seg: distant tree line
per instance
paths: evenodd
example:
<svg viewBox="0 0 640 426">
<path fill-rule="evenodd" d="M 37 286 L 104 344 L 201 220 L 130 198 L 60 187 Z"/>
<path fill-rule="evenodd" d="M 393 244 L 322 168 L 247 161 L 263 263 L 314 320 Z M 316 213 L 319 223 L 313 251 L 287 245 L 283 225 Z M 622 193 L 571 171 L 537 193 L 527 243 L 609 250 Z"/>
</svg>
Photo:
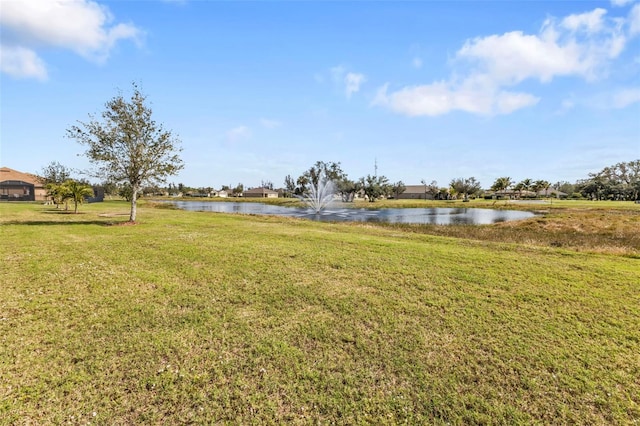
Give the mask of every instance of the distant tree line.
<svg viewBox="0 0 640 426">
<path fill-rule="evenodd" d="M 463 177 L 452 179 L 447 186 L 439 186 L 435 180 L 430 182 L 422 180 L 426 196 L 437 200 L 460 199 L 467 200 L 471 198 L 494 196 L 502 197 L 507 194 L 511 198 L 531 198 L 564 196 L 568 198 L 598 200 L 640 200 L 640 160 L 617 163 L 574 183 L 561 181 L 551 184 L 548 180 L 527 178 L 517 182 L 509 177 L 498 177 L 486 193 L 481 184 L 475 177 Z M 303 196 L 310 185 L 317 185 L 321 176 L 325 176 L 334 182 L 336 194 L 344 202 L 352 202 L 358 194 L 372 202 L 384 198 L 398 198 L 406 189 L 406 185 L 401 181 L 391 183 L 385 175 L 370 175 L 352 180 L 344 171 L 339 162 L 330 162 L 318 161 L 295 179 L 290 175 L 286 175 L 283 188 L 276 188 L 272 181 L 262 180 L 260 187 L 278 191 L 282 197 L 290 197 Z M 45 168 L 41 174 L 45 179 L 49 193 L 56 204 L 63 204 L 73 199 L 62 184 L 70 178 L 71 170 L 55 162 Z M 215 190 L 211 187 L 191 187 L 181 183 L 170 183 L 166 185 L 151 185 L 143 187 L 140 191 L 139 196 L 173 196 L 182 195 L 207 196 Z M 132 187 L 126 183 L 102 182 L 106 195 L 119 196 L 130 201 L 132 197 Z M 231 197 L 241 197 L 245 189 L 245 184 L 239 183 L 235 185 L 224 185 L 219 189 L 226 191 Z M 82 184 L 88 186 L 87 180 L 73 179 Z"/>
<path fill-rule="evenodd" d="M 490 188 L 490 197 L 498 194 L 515 198 L 561 197 L 576 198 L 585 198 L 595 200 L 640 200 L 640 159 L 610 166 L 597 173 L 590 173 L 588 178 L 572 184 L 563 180 L 554 184 L 544 179 L 536 180 L 529 178 L 516 182 L 509 177 L 498 177 Z M 393 197 L 397 198 L 407 189 L 402 181 L 391 184 L 385 176 L 369 175 L 352 181 L 341 168 L 340 163 L 318 161 L 295 180 L 289 174 L 285 178 L 284 197 L 301 196 L 310 184 L 317 185 L 319 176 L 324 175 L 335 182 L 337 193 L 345 203 L 353 200 L 356 194 L 361 193 L 371 202 L 383 198 Z M 422 180 L 425 190 L 425 196 L 435 199 L 443 199 L 461 198 L 466 201 L 470 198 L 486 195 L 480 182 L 474 177 L 452 179 L 448 187 L 440 187 L 436 181 L 427 182 Z"/>
<path fill-rule="evenodd" d="M 594 200 L 619 200 L 623 201 L 636 200 L 640 199 L 640 159 L 635 161 L 623 162 L 607 167 L 596 173 L 590 173 L 588 178 L 577 182 L 575 188 L 583 197 Z"/>
</svg>

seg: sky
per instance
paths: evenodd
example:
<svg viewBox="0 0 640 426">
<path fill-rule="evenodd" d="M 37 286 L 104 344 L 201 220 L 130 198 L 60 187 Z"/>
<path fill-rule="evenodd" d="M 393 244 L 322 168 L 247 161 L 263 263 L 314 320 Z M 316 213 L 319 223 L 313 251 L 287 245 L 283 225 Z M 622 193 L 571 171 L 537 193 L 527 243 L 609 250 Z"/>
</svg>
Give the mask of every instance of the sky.
<svg viewBox="0 0 640 426">
<path fill-rule="evenodd" d="M 445 187 L 454 178 L 476 177 L 486 189 L 499 177 L 507 176 L 516 182 L 526 178 L 574 182 L 613 164 L 640 159 L 640 1 L 190 1 L 0 0 L 0 165 L 36 174 L 53 161 L 83 171 L 90 167 L 82 146 L 66 136 L 66 129 L 103 111 L 105 103 L 120 93 L 128 97 L 135 81 L 146 95 L 155 120 L 179 137 L 185 168 L 167 181 L 194 187 L 258 186 L 265 181 L 281 188 L 287 175 L 297 178 L 317 161 L 338 162 L 352 180 L 376 173 L 408 185 L 434 181 Z"/>
</svg>

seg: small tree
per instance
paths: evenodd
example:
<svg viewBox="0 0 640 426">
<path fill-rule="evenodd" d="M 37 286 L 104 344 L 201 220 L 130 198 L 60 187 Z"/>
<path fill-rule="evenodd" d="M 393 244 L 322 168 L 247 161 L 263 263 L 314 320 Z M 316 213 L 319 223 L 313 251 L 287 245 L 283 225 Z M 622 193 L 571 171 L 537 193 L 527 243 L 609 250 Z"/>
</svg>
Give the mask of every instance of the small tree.
<svg viewBox="0 0 640 426">
<path fill-rule="evenodd" d="M 56 206 L 56 208 L 59 208 L 59 205 L 68 200 L 69 196 L 69 192 L 68 187 L 63 183 L 59 183 L 51 182 L 46 184 L 47 195 L 51 198 L 53 202 Z"/>
<path fill-rule="evenodd" d="M 345 175 L 335 183 L 336 185 L 336 192 L 341 198 L 342 202 L 353 202 L 357 193 L 362 189 L 361 181 L 352 181 Z"/>
<path fill-rule="evenodd" d="M 52 183 L 57 184 L 61 184 L 67 181 L 71 177 L 72 169 L 69 168 L 55 161 L 54 161 L 42 169 L 40 176 L 46 185 Z"/>
<path fill-rule="evenodd" d="M 348 177 L 341 168 L 340 163 L 331 162 L 318 161 L 301 175 L 297 178 L 295 193 L 297 195 L 304 195 L 310 185 L 317 187 L 321 177 L 325 178 L 334 182 L 339 194 L 340 192 L 340 182 L 346 179 Z"/>
<path fill-rule="evenodd" d="M 284 191 L 285 197 L 289 198 L 293 196 L 296 186 L 295 182 L 291 176 L 289 175 L 288 174 L 285 178 L 285 188 L 284 186 L 285 192 Z"/>
<path fill-rule="evenodd" d="M 143 185 L 164 182 L 167 176 L 175 174 L 183 168 L 183 163 L 177 154 L 179 141 L 170 131 L 166 131 L 152 119 L 152 109 L 146 105 L 146 97 L 134 82 L 132 96 L 128 101 L 120 94 L 107 102 L 105 111 L 101 113 L 102 121 L 97 120 L 92 114 L 89 122 L 79 122 L 79 126 L 73 126 L 67 130 L 67 135 L 88 147 L 86 153 L 90 161 L 98 167 L 98 175 L 112 182 L 129 184 L 132 191 L 130 221 L 135 223 L 137 210 L 137 197 Z"/>
<path fill-rule="evenodd" d="M 375 176 L 367 175 L 367 178 L 360 178 L 360 183 L 365 194 L 368 198 L 369 202 L 374 202 L 376 199 L 390 195 L 392 192 L 392 188 L 385 176 Z"/>
<path fill-rule="evenodd" d="M 394 183 L 391 188 L 392 192 L 394 195 L 395 199 L 398 199 L 400 194 L 401 194 L 406 191 L 406 187 L 402 181 L 397 181 L 399 182 Z"/>
<path fill-rule="evenodd" d="M 241 197 L 244 191 L 244 186 L 242 183 L 238 183 L 238 184 L 234 189 L 233 187 L 232 193 L 234 197 Z"/>
<path fill-rule="evenodd" d="M 66 200 L 67 194 L 67 189 L 64 183 L 69 180 L 72 172 L 71 169 L 59 163 L 54 161 L 42 169 L 40 173 L 40 177 L 43 181 L 48 195 L 56 206 L 56 208 Z"/>
<path fill-rule="evenodd" d="M 450 184 L 450 187 L 458 194 L 463 194 L 463 201 L 469 201 L 468 196 L 469 194 L 473 195 L 480 191 L 481 187 L 480 183 L 473 177 L 468 178 L 463 178 L 453 179 Z"/>
<path fill-rule="evenodd" d="M 86 197 L 92 197 L 94 194 L 92 187 L 89 185 L 72 180 L 68 180 L 64 185 L 67 190 L 67 198 L 72 200 L 74 203 L 74 213 L 77 214 L 78 210 L 78 205 L 83 203 Z"/>
</svg>

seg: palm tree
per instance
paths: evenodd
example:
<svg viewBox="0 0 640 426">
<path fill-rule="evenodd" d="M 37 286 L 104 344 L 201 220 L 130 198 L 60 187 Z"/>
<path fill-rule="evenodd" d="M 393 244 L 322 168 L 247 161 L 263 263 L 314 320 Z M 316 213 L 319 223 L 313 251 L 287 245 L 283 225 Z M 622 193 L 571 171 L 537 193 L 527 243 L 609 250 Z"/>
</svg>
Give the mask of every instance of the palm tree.
<svg viewBox="0 0 640 426">
<path fill-rule="evenodd" d="M 92 187 L 86 184 L 80 183 L 74 180 L 67 180 L 64 184 L 68 191 L 67 198 L 73 200 L 74 204 L 74 213 L 77 214 L 78 208 L 78 204 L 82 204 L 86 197 L 92 197 L 94 194 Z"/>
<path fill-rule="evenodd" d="M 493 185 L 492 184 L 491 190 L 497 192 L 504 191 L 510 187 L 513 183 L 512 179 L 509 177 L 499 177 L 501 178 L 497 178 Z"/>
<path fill-rule="evenodd" d="M 519 182 L 513 187 L 514 191 L 518 192 L 518 198 L 521 198 L 522 196 L 522 192 L 524 189 L 524 184 L 523 182 Z"/>
<path fill-rule="evenodd" d="M 529 192 L 531 191 L 532 184 L 532 180 L 530 178 L 526 178 L 520 182 L 524 191 Z M 531 195 L 529 194 L 528 194 L 529 196 Z"/>
<path fill-rule="evenodd" d="M 547 191 L 550 186 L 549 182 L 545 180 L 538 180 L 533 183 L 533 189 L 536 193 L 539 196 L 538 192 L 545 190 L 544 195 L 547 196 Z"/>
<path fill-rule="evenodd" d="M 51 182 L 46 185 L 47 195 L 52 198 L 53 203 L 57 206 L 55 207 L 59 209 L 59 205 L 69 198 L 68 195 L 68 187 L 63 183 L 59 183 L 61 184 Z"/>
</svg>

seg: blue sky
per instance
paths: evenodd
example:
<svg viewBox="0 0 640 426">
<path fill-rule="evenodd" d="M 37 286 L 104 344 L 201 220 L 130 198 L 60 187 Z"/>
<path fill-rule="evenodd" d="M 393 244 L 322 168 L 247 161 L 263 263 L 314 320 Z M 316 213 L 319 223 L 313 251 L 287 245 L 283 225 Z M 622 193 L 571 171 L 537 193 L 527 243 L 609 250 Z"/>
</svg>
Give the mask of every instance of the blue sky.
<svg viewBox="0 0 640 426">
<path fill-rule="evenodd" d="M 374 173 L 374 166 L 392 181 L 417 184 L 424 179 L 446 186 L 452 178 L 475 176 L 487 188 L 499 177 L 576 181 L 608 165 L 640 158 L 640 2 L 617 0 L 613 2 L 565 1 L 368 2 L 364 1 L 171 1 L 3 0 L 0 4 L 0 165 L 36 173 L 53 160 L 81 170 L 89 166 L 80 145 L 64 136 L 68 127 L 102 111 L 105 102 L 122 90 L 128 95 L 133 81 L 139 82 L 151 103 L 156 120 L 180 136 L 185 169 L 168 181 L 192 186 L 259 185 L 264 179 L 282 187 L 286 174 L 296 178 L 318 160 L 339 162 L 352 180 Z"/>
</svg>

